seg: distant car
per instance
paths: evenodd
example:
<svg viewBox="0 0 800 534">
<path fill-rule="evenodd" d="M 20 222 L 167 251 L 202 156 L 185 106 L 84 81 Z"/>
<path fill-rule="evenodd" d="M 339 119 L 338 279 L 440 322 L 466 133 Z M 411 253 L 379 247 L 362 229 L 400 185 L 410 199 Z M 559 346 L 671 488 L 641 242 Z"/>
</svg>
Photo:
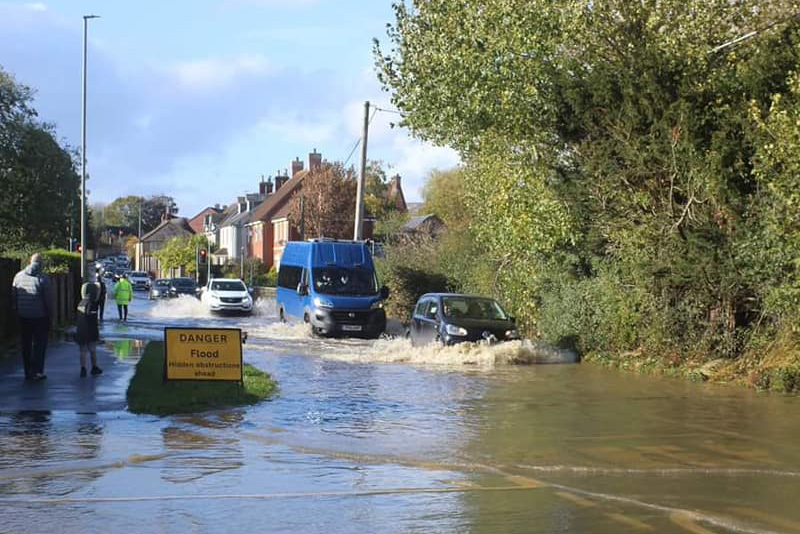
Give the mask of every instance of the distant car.
<svg viewBox="0 0 800 534">
<path fill-rule="evenodd" d="M 132 286 L 134 290 L 140 289 L 145 290 L 149 290 L 151 282 L 149 277 L 146 272 L 140 271 L 131 271 L 127 273 L 128 279 Z"/>
<path fill-rule="evenodd" d="M 436 342 L 448 345 L 468 341 L 472 342 L 484 340 L 492 343 L 519 339 L 514 318 L 507 313 L 496 301 L 490 298 L 472 295 L 440 293 L 433 293 L 420 296 L 413 312 L 410 326 L 407 334 L 414 346 L 420 346 Z"/>
<path fill-rule="evenodd" d="M 248 314 L 252 312 L 253 304 L 253 300 L 245 283 L 239 279 L 211 278 L 203 289 L 201 295 L 201 300 L 210 310 L 215 312 L 232 311 L 246 313 Z"/>
<path fill-rule="evenodd" d="M 154 300 L 154 299 L 167 298 L 170 296 L 169 292 L 171 279 L 165 278 L 160 278 L 153 281 L 150 288 L 149 295 L 149 299 Z"/>
<path fill-rule="evenodd" d="M 200 291 L 194 279 L 186 277 L 179 277 L 170 279 L 169 296 L 174 297 L 182 295 L 189 295 L 199 297 Z"/>
</svg>

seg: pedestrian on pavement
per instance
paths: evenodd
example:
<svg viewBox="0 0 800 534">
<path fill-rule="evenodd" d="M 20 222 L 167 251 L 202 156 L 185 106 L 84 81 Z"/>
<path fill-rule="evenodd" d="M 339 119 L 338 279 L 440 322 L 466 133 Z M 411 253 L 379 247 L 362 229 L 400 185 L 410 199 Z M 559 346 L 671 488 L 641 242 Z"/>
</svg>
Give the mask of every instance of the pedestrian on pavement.
<svg viewBox="0 0 800 534">
<path fill-rule="evenodd" d="M 104 319 L 104 312 L 105 304 L 107 296 L 107 288 L 105 283 L 103 279 L 104 274 L 104 270 L 101 268 L 96 268 L 96 284 L 98 288 L 98 322 L 102 323 Z"/>
<path fill-rule="evenodd" d="M 12 291 L 13 306 L 20 320 L 24 372 L 26 380 L 40 381 L 46 378 L 44 371 L 44 362 L 48 339 L 51 312 L 49 300 L 50 294 L 50 280 L 42 271 L 42 254 L 36 253 L 31 256 L 29 265 L 14 276 Z"/>
<path fill-rule="evenodd" d="M 127 322 L 128 310 L 128 305 L 132 298 L 133 289 L 127 277 L 127 274 L 123 273 L 120 279 L 115 285 L 113 289 L 113 293 L 116 300 L 118 310 L 119 320 L 123 322 Z"/>
<path fill-rule="evenodd" d="M 100 375 L 103 371 L 97 366 L 96 345 L 99 340 L 98 313 L 99 305 L 99 295 L 97 283 L 84 283 L 81 288 L 81 300 L 78 305 L 76 322 L 77 330 L 75 339 L 79 346 L 81 371 L 80 377 L 87 377 L 87 351 L 90 355 L 92 367 L 91 368 L 91 375 Z"/>
</svg>

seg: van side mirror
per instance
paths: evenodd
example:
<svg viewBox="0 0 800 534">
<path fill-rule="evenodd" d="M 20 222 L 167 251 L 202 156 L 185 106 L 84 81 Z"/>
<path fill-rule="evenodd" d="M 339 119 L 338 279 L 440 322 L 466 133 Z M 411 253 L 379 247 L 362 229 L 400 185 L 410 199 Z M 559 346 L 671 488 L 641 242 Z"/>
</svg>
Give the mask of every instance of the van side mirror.
<svg viewBox="0 0 800 534">
<path fill-rule="evenodd" d="M 389 288 L 386 286 L 382 286 L 380 290 L 380 296 L 382 297 L 380 298 L 384 300 L 388 298 L 390 293 Z"/>
<path fill-rule="evenodd" d="M 304 296 L 308 294 L 308 287 L 306 284 L 300 283 L 297 287 L 297 293 L 302 296 Z"/>
</svg>

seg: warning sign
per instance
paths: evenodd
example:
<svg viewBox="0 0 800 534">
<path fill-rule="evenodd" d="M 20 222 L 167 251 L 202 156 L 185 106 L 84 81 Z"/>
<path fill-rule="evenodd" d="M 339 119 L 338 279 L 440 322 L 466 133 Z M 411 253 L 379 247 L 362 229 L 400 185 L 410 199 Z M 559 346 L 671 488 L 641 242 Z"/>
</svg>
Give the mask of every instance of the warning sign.
<svg viewBox="0 0 800 534">
<path fill-rule="evenodd" d="M 164 375 L 166 380 L 209 380 L 242 381 L 242 334 L 240 329 L 226 328 L 176 328 L 168 327 L 164 329 L 165 353 L 165 371 Z"/>
</svg>

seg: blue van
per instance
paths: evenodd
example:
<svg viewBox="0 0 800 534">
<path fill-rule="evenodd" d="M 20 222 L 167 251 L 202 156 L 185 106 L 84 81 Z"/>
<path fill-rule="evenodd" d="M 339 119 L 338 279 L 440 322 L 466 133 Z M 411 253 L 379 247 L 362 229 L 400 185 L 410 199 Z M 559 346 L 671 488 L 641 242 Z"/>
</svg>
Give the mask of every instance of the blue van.
<svg viewBox="0 0 800 534">
<path fill-rule="evenodd" d="M 372 257 L 365 242 L 323 239 L 315 239 L 301 242 L 288 242 L 281 258 L 276 296 L 279 317 L 282 322 L 294 318 L 310 324 L 313 333 L 320 335 L 336 335 L 343 334 L 377 338 L 385 330 L 386 318 L 383 304 L 389 293 L 388 288 L 379 286 Z"/>
</svg>

